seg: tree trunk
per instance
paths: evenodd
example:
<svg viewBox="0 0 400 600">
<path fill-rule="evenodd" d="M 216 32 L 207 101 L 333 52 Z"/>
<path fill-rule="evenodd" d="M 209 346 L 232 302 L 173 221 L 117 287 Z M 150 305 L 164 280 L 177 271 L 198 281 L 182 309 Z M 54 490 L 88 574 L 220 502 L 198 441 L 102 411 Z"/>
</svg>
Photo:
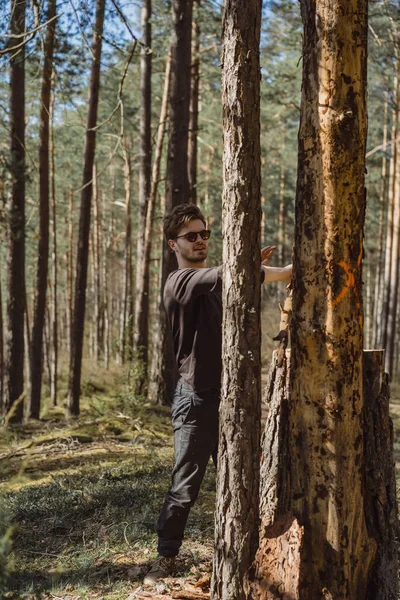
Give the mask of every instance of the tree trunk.
<svg viewBox="0 0 400 600">
<path fill-rule="evenodd" d="M 90 84 L 88 113 L 84 154 L 83 185 L 81 196 L 81 204 L 79 228 L 79 236 L 77 254 L 75 292 L 72 331 L 69 379 L 68 404 L 67 411 L 68 415 L 75 416 L 79 415 L 79 405 L 85 311 L 89 240 L 92 191 L 92 176 L 95 152 L 96 134 L 95 128 L 96 124 L 100 83 L 100 64 L 102 44 L 102 35 L 104 19 L 105 0 L 96 0 L 96 14 L 92 48 L 93 56 Z"/>
<path fill-rule="evenodd" d="M 102 264 L 104 288 L 104 331 L 103 340 L 104 344 L 103 348 L 104 362 L 105 369 L 109 369 L 110 353 L 110 329 L 109 306 L 109 296 L 108 279 L 109 275 L 108 262 L 108 258 L 110 243 L 105 231 L 104 231 L 102 239 L 103 243 L 103 257 Z M 102 195 L 103 203 L 103 213 L 105 216 L 105 206 L 104 195 Z M 111 219 L 113 218 L 111 213 Z"/>
<path fill-rule="evenodd" d="M 139 215 L 137 249 L 136 270 L 136 294 L 133 353 L 134 360 L 138 362 L 139 366 L 135 383 L 135 393 L 139 395 L 146 392 L 148 356 L 148 341 L 149 333 L 148 329 L 149 313 L 149 266 L 146 262 L 145 254 L 146 216 L 149 210 L 151 186 L 151 89 L 152 55 L 149 49 L 152 43 L 151 34 L 151 0 L 144 0 L 142 10 L 142 22 L 143 42 L 147 48 L 142 49 L 141 62 L 141 79 L 140 83 L 141 91 L 140 138 L 139 206 Z"/>
<path fill-rule="evenodd" d="M 2 285 L 0 277 L 0 415 L 3 415 L 5 410 L 4 385 L 4 336 L 3 313 Z"/>
<path fill-rule="evenodd" d="M 97 182 L 97 171 L 95 163 L 93 169 L 93 251 L 93 278 L 94 300 L 94 359 L 98 362 L 100 359 L 102 342 L 101 337 L 101 325 L 102 321 L 101 306 L 101 247 L 100 238 L 101 218 L 99 200 L 99 192 Z"/>
<path fill-rule="evenodd" d="M 57 257 L 57 223 L 56 200 L 55 177 L 55 159 L 54 136 L 53 120 L 54 112 L 54 84 L 52 84 L 53 92 L 51 97 L 50 108 L 49 123 L 50 129 L 49 133 L 50 167 L 51 212 L 52 218 L 52 304 L 50 323 L 51 355 L 50 394 L 51 402 L 52 406 L 56 406 L 57 402 L 58 368 L 58 280 Z M 54 70 L 53 72 L 53 81 L 54 79 Z"/>
<path fill-rule="evenodd" d="M 399 279 L 400 225 L 400 141 L 398 134 L 393 144 L 395 144 L 395 156 L 393 178 L 393 213 L 391 249 L 390 270 L 387 294 L 388 294 L 388 305 L 385 353 L 385 370 L 392 378 L 394 364 L 395 346 L 395 341 L 397 337 L 397 310 L 399 283 Z M 396 118 L 400 119 L 400 112 L 396 106 Z M 397 126 L 397 132 L 399 132 L 399 126 Z"/>
<path fill-rule="evenodd" d="M 18 53 L 13 53 L 10 58 L 10 114 L 9 118 L 10 136 L 10 193 L 7 205 L 8 237 L 7 284 L 8 297 L 7 302 L 7 323 L 5 380 L 6 412 L 13 408 L 12 421 L 21 422 L 23 415 L 23 404 L 22 397 L 24 386 L 24 336 L 25 292 L 25 63 L 25 47 L 23 46 Z M 25 22 L 26 0 L 12 0 L 11 21 L 10 25 L 11 35 L 19 36 L 25 32 Z"/>
<path fill-rule="evenodd" d="M 395 196 L 396 169 L 398 145 L 396 142 L 399 124 L 399 113 L 398 106 L 399 90 L 398 61 L 396 61 L 396 70 L 393 87 L 393 104 L 392 117 L 391 140 L 392 143 L 389 170 L 389 178 L 388 201 L 387 217 L 386 238 L 385 253 L 383 297 L 379 327 L 379 334 L 378 338 L 380 348 L 387 348 L 388 322 L 390 297 L 391 273 L 392 269 L 393 245 L 394 214 Z"/>
<path fill-rule="evenodd" d="M 192 21 L 192 53 L 191 76 L 189 133 L 188 142 L 188 173 L 190 201 L 193 204 L 197 204 L 197 147 L 198 125 L 199 103 L 200 64 L 200 29 L 198 21 L 198 12 L 199 0 L 195 0 Z"/>
<path fill-rule="evenodd" d="M 55 31 L 56 0 L 48 0 L 47 17 L 48 23 L 44 47 L 44 60 L 41 93 L 40 116 L 39 167 L 39 237 L 35 295 L 34 304 L 31 348 L 30 357 L 30 376 L 31 388 L 29 410 L 29 418 L 39 419 L 40 407 L 43 364 L 43 338 L 46 304 L 48 269 L 49 245 L 50 199 L 49 176 L 49 123 L 53 58 Z"/>
<path fill-rule="evenodd" d="M 73 213 L 74 195 L 72 185 L 69 190 L 68 201 L 68 241 L 67 264 L 67 322 L 68 350 L 70 354 L 72 350 L 72 334 L 73 312 L 73 286 L 74 282 L 73 273 L 73 243 L 74 239 L 73 232 Z M 72 174 L 72 166 L 71 168 L 71 176 Z"/>
<path fill-rule="evenodd" d="M 302 98 L 299 138 L 299 173 L 297 189 L 293 295 L 292 356 L 288 428 L 290 507 L 280 521 L 288 552 L 283 552 L 276 538 L 265 547 L 273 576 L 262 577 L 259 589 L 267 588 L 274 579 L 279 582 L 269 596 L 260 594 L 260 598 L 339 599 L 366 600 L 369 573 L 376 555 L 377 545 L 367 528 L 367 515 L 364 505 L 365 496 L 363 422 L 363 384 L 362 279 L 361 268 L 365 199 L 364 176 L 365 171 L 367 0 L 334 1 L 329 3 L 301 0 L 304 36 Z"/>
<path fill-rule="evenodd" d="M 254 600 L 294 600 L 302 597 L 299 592 L 300 546 L 303 530 L 290 512 L 289 441 L 289 420 L 290 400 L 289 393 L 290 351 L 283 354 L 281 349 L 274 351 L 264 398 L 269 410 L 264 432 L 261 471 L 260 504 L 261 522 L 261 540 L 256 559 L 259 579 L 254 589 Z M 398 596 L 396 539 L 398 532 L 395 469 L 393 453 L 393 426 L 389 413 L 389 394 L 387 375 L 383 373 L 383 351 L 363 351 L 364 404 L 363 413 L 364 426 L 363 431 L 365 454 L 363 465 L 363 475 L 366 481 L 364 504 L 369 533 L 377 544 L 376 556 L 368 575 L 367 589 L 363 600 L 395 600 Z M 353 600 L 351 595 L 339 596 L 327 595 L 328 590 L 314 598 L 336 598 Z"/>
<path fill-rule="evenodd" d="M 171 42 L 171 79 L 169 117 L 169 139 L 167 157 L 166 190 L 165 206 L 166 212 L 170 212 L 174 206 L 189 201 L 188 160 L 188 144 L 191 54 L 191 36 L 192 8 L 193 0 L 173 0 L 172 5 L 173 32 Z M 173 352 L 172 335 L 170 329 L 166 324 L 166 318 L 161 301 L 156 348 L 160 353 L 152 367 L 152 378 L 151 385 L 153 398 L 157 398 L 157 402 L 163 404 L 170 403 L 176 382 L 177 372 Z M 176 256 L 170 251 L 165 239 L 163 241 L 162 277 L 161 284 L 161 299 L 166 279 L 171 272 L 177 268 Z"/>
<path fill-rule="evenodd" d="M 220 418 L 215 547 L 212 589 L 212 598 L 243 600 L 251 597 L 250 584 L 254 575 L 252 565 L 258 543 L 258 517 L 261 403 L 260 398 L 260 235 L 261 218 L 260 133 L 260 69 L 259 58 L 261 3 L 256 0 L 250 0 L 244 4 L 238 0 L 226 0 L 223 27 L 224 52 L 223 57 L 223 125 L 224 133 L 223 252 L 224 277 L 223 296 L 223 340 L 222 347 L 223 367 Z"/>
<path fill-rule="evenodd" d="M 388 91 L 385 95 L 383 133 L 382 156 L 380 197 L 379 202 L 380 206 L 379 215 L 378 243 L 374 292 L 374 300 L 372 329 L 372 343 L 373 347 L 378 347 L 378 319 L 380 321 L 382 304 L 384 251 L 384 241 L 385 225 L 384 227 L 387 199 L 387 158 L 386 154 L 387 150 L 388 132 Z"/>
<path fill-rule="evenodd" d="M 137 289 L 143 290 L 145 288 L 143 281 L 146 277 L 149 279 L 152 232 L 153 219 L 156 203 L 164 138 L 167 122 L 168 104 L 170 85 L 171 63 L 171 50 L 170 48 L 167 60 L 162 101 L 160 113 L 158 132 L 154 157 L 151 182 L 151 188 L 147 213 L 146 217 L 146 221 L 142 270 L 140 274 L 141 278 Z M 158 397 L 159 390 L 163 384 L 162 365 L 157 365 L 162 355 L 162 349 L 158 345 L 163 337 L 156 332 L 153 342 L 153 351 L 152 372 L 155 374 L 150 376 L 149 396 L 156 402 Z M 157 317 L 159 321 L 164 312 L 161 296 L 158 300 L 158 310 Z M 136 311 L 135 316 L 141 309 L 141 297 L 137 296 Z M 165 390 L 163 397 L 168 394 Z M 167 326 L 165 321 L 162 326 Z M 162 378 L 161 382 L 158 378 Z"/>
<path fill-rule="evenodd" d="M 132 314 L 130 308 L 132 305 L 132 245 L 132 226 L 131 203 L 131 161 L 130 150 L 124 146 L 124 174 L 125 196 L 125 245 L 124 268 L 124 279 L 123 298 L 121 310 L 120 331 L 120 345 L 119 360 L 120 364 L 124 363 L 127 357 L 127 352 L 131 358 L 132 347 L 129 347 L 129 331 L 132 327 Z"/>
</svg>

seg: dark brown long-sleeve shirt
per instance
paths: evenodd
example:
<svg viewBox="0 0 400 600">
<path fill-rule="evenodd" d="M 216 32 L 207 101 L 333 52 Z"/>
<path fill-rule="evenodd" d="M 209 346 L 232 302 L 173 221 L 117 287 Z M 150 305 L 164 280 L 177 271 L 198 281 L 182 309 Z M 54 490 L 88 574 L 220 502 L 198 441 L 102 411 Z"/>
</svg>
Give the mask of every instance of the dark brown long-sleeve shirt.
<svg viewBox="0 0 400 600">
<path fill-rule="evenodd" d="M 181 378 L 196 392 L 220 388 L 222 367 L 222 267 L 214 268 L 191 268 L 179 269 L 170 274 L 166 282 L 164 292 L 164 304 L 173 335 L 174 350 Z"/>
</svg>

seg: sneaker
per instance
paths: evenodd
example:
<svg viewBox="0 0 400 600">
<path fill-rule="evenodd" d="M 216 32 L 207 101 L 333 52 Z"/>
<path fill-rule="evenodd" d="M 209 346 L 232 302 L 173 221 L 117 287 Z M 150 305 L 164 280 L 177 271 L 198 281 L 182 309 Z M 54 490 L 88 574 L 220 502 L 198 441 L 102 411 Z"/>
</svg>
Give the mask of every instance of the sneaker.
<svg viewBox="0 0 400 600">
<path fill-rule="evenodd" d="M 171 575 L 175 567 L 175 557 L 167 557 L 159 556 L 153 564 L 151 568 L 145 577 L 142 583 L 150 585 L 153 584 L 157 581 Z"/>
</svg>

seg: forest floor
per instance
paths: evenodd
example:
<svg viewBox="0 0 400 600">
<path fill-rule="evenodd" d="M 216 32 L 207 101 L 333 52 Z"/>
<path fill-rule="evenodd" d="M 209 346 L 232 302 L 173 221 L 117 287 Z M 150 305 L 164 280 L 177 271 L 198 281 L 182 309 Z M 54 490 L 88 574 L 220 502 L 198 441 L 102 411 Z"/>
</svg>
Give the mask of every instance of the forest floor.
<svg viewBox="0 0 400 600">
<path fill-rule="evenodd" d="M 62 406 L 45 410 L 41 420 L 0 431 L 0 522 L 9 520 L 12 544 L 8 559 L 9 576 L 4 597 L 10 600 L 130 600 L 184 598 L 208 598 L 213 551 L 213 516 L 215 496 L 215 470 L 211 461 L 197 502 L 191 512 L 182 549 L 174 575 L 153 587 L 142 586 L 142 579 L 156 556 L 156 538 L 154 527 L 169 482 L 173 460 L 173 442 L 168 408 L 152 405 L 135 399 L 129 390 L 129 376 L 115 365 L 108 371 L 99 373 L 99 367 L 87 361 L 84 372 L 82 410 L 79 420 L 66 422 Z M 400 474 L 400 386 L 393 386 L 391 403 L 395 434 L 395 454 L 397 470 Z M 3 557 L 0 539 L 0 571 Z M 0 599 L 2 582 L 0 577 Z"/>
</svg>

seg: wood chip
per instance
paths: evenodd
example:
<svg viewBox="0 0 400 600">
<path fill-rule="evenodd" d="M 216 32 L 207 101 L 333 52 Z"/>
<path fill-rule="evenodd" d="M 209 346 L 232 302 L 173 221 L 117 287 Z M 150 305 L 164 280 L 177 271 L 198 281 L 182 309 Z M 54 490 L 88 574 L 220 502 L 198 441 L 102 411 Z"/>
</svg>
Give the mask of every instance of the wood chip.
<svg viewBox="0 0 400 600">
<path fill-rule="evenodd" d="M 186 590 L 182 590 L 178 592 L 175 592 L 172 594 L 172 598 L 175 599 L 191 600 L 210 599 L 210 594 L 208 594 L 200 592 L 194 592 Z"/>
</svg>

